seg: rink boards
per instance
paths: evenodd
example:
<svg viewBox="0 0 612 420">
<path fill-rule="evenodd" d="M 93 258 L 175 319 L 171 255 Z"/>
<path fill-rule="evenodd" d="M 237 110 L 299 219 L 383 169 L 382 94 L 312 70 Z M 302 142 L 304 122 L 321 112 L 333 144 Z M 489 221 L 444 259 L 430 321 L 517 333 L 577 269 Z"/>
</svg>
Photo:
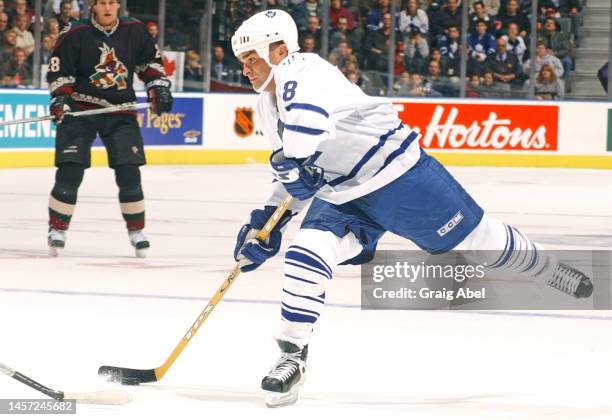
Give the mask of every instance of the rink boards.
<svg viewBox="0 0 612 420">
<path fill-rule="evenodd" d="M 444 163 L 452 165 L 581 168 L 612 168 L 612 109 L 609 102 L 570 102 L 482 100 L 391 98 L 403 122 L 422 133 L 421 145 Z M 138 117 L 145 141 L 148 162 L 152 164 L 207 164 L 267 162 L 270 146 L 255 122 L 257 95 L 243 94 L 200 94 L 176 93 L 173 113 L 158 117 L 145 109 Z M 0 127 L 0 167 L 52 167 L 55 130 L 54 123 L 43 123 Z M 48 92 L 40 90 L 0 90 L 0 121 L 47 115 Z M 106 154 L 98 139 L 94 145 L 93 165 L 106 165 Z M 145 100 L 144 93 L 140 93 L 139 101 Z"/>
</svg>

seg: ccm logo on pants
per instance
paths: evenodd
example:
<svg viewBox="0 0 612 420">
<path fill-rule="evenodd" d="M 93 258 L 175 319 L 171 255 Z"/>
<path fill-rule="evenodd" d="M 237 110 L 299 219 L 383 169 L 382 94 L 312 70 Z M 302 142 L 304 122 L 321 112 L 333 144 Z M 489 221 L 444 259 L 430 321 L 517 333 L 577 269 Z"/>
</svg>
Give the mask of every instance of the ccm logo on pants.
<svg viewBox="0 0 612 420">
<path fill-rule="evenodd" d="M 452 230 L 462 221 L 464 217 L 461 211 L 460 211 L 456 214 L 446 223 L 439 229 L 438 228 L 437 232 L 440 237 L 446 236 L 445 235 Z"/>
</svg>

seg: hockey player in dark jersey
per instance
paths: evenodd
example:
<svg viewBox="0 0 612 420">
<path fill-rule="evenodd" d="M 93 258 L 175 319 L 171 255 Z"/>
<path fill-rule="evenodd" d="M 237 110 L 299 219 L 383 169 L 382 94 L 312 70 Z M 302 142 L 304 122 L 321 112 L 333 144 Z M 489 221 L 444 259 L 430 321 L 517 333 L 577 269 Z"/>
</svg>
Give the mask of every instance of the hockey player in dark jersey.
<svg viewBox="0 0 612 420">
<path fill-rule="evenodd" d="M 127 112 L 76 118 L 64 114 L 70 111 L 97 108 L 137 102 L 132 86 L 135 73 L 145 83 L 153 112 L 158 115 L 171 111 L 173 99 L 170 91 L 171 83 L 166 77 L 160 54 L 154 41 L 140 21 L 130 18 L 119 18 L 119 0 L 90 0 L 90 20 L 75 21 L 61 33 L 49 62 L 47 78 L 51 95 L 50 112 L 54 115 L 57 126 L 55 155 L 56 175 L 49 202 L 49 225 L 48 242 L 51 256 L 56 256 L 65 245 L 66 234 L 77 200 L 77 193 L 85 172 L 91 163 L 91 146 L 96 136 L 100 136 L 106 149 L 110 167 L 114 169 L 122 215 L 126 223 L 130 241 L 138 257 L 144 257 L 150 244 L 143 232 L 145 225 L 145 207 L 139 166 L 146 164 L 142 139 L 135 112 Z"/>
</svg>

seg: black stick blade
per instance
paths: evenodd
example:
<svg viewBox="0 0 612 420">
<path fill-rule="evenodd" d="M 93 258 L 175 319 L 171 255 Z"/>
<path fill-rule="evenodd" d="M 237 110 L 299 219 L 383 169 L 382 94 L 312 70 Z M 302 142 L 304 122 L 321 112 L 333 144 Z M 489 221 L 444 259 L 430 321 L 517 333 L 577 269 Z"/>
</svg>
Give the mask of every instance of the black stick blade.
<svg viewBox="0 0 612 420">
<path fill-rule="evenodd" d="M 157 380 L 154 369 L 145 369 L 147 370 L 125 368 L 110 366 L 101 366 L 98 371 L 98 375 L 106 378 L 107 381 L 112 382 L 118 382 L 124 385 L 138 385 L 142 383 L 156 382 Z"/>
</svg>

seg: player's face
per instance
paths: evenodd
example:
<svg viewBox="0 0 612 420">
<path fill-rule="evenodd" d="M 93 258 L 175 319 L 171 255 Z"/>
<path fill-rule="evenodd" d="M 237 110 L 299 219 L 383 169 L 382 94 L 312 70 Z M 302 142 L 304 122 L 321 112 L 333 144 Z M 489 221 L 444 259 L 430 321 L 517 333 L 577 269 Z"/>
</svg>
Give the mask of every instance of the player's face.
<svg viewBox="0 0 612 420">
<path fill-rule="evenodd" d="M 266 80 L 271 70 L 270 66 L 254 51 L 244 53 L 239 56 L 239 60 L 243 67 L 243 75 L 248 78 L 254 89 L 260 88 Z"/>
<path fill-rule="evenodd" d="M 119 11 L 120 5 L 118 0 L 97 0 L 97 1 L 94 7 L 96 21 L 103 27 L 110 26 L 114 25 L 117 19 Z"/>
</svg>

